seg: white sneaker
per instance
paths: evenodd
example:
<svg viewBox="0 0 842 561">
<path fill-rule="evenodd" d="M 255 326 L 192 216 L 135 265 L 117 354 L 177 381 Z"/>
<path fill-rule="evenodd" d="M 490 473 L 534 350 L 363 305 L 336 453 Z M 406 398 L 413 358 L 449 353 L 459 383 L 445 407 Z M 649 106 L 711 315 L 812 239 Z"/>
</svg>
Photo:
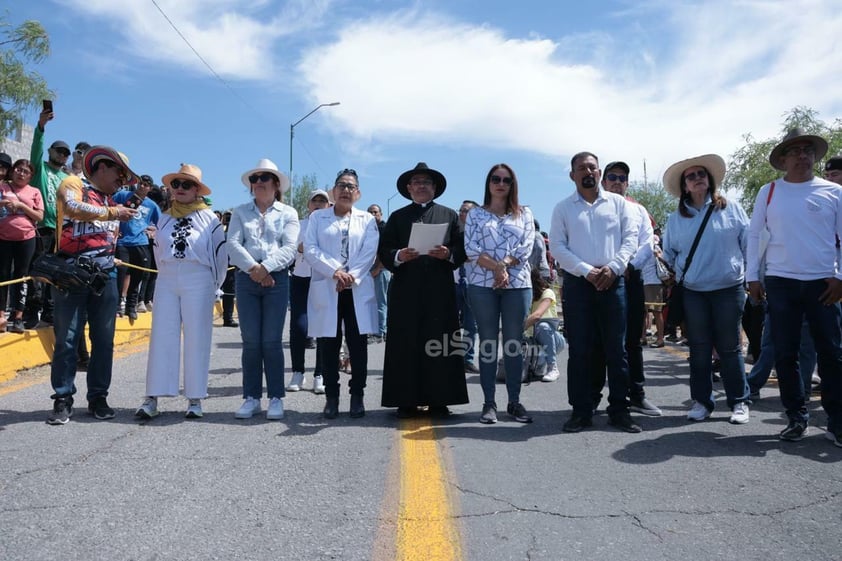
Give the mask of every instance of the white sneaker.
<svg viewBox="0 0 842 561">
<path fill-rule="evenodd" d="M 303 372 L 293 372 L 293 374 L 290 383 L 286 386 L 286 390 L 291 392 L 295 392 L 300 391 L 306 382 L 305 376 Z"/>
<path fill-rule="evenodd" d="M 137 303 L 136 310 L 139 313 L 147 313 L 148 311 L 144 303 L 142 301 Z"/>
<path fill-rule="evenodd" d="M 313 394 L 325 394 L 325 387 L 323 382 L 323 378 L 320 374 L 313 377 Z"/>
<path fill-rule="evenodd" d="M 278 420 L 283 419 L 284 415 L 284 409 L 283 402 L 282 398 L 271 398 L 267 411 L 266 418 L 269 420 Z"/>
<path fill-rule="evenodd" d="M 711 411 L 707 409 L 704 405 L 694 400 L 693 404 L 687 414 L 687 419 L 691 421 L 702 421 L 710 417 Z"/>
<path fill-rule="evenodd" d="M 157 408 L 157 397 L 146 397 L 140 407 L 135 411 L 135 417 L 143 419 L 150 419 L 159 415 L 159 412 Z"/>
<path fill-rule="evenodd" d="M 730 417 L 729 422 L 733 424 L 745 424 L 749 422 L 749 405 L 743 402 L 741 402 L 734 405 L 732 409 L 732 414 Z"/>
<path fill-rule="evenodd" d="M 201 399 L 190 399 L 189 402 L 187 411 L 185 415 L 186 418 L 191 419 L 202 418 L 203 414 L 201 402 Z"/>
<path fill-rule="evenodd" d="M 553 382 L 557 381 L 560 375 L 557 364 L 553 364 L 551 368 L 548 369 L 542 378 L 542 382 Z"/>
<path fill-rule="evenodd" d="M 248 419 L 261 411 L 260 399 L 257 398 L 247 397 L 244 402 L 235 414 L 235 418 L 240 419 Z"/>
</svg>

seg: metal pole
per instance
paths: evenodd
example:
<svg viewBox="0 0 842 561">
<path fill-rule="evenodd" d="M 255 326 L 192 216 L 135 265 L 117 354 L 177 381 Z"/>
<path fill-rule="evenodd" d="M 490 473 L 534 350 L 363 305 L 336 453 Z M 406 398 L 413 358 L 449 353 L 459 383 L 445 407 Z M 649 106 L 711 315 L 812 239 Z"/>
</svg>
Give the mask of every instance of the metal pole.
<svg viewBox="0 0 842 561">
<path fill-rule="evenodd" d="M 328 107 L 340 105 L 340 102 L 334 102 L 330 103 L 324 103 L 317 106 L 303 117 L 290 125 L 290 160 L 289 169 L 290 191 L 291 195 L 290 199 L 294 204 L 294 195 L 295 193 L 294 188 L 293 165 L 293 149 L 294 127 L 303 121 L 322 107 Z"/>
</svg>

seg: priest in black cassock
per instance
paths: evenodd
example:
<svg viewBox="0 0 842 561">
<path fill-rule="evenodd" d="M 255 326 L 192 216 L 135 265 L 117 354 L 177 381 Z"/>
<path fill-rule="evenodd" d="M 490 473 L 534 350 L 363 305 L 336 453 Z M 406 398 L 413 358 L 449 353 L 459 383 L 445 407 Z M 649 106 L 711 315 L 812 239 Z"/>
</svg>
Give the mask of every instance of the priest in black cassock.
<svg viewBox="0 0 842 561">
<path fill-rule="evenodd" d="M 420 406 L 428 406 L 431 415 L 449 415 L 448 405 L 468 403 L 464 364 L 464 344 L 460 338 L 460 329 L 453 287 L 453 271 L 465 260 L 463 238 L 456 211 L 434 202 L 446 189 L 446 178 L 440 173 L 421 162 L 413 169 L 402 173 L 397 181 L 398 192 L 413 203 L 391 214 L 381 235 L 378 254 L 382 264 L 392 272 L 387 321 L 387 336 L 383 374 L 382 407 L 398 407 L 397 416 L 404 418 L 418 414 Z M 412 228 L 414 223 L 435 224 L 448 224 L 443 243 L 423 255 L 408 245 Z"/>
</svg>

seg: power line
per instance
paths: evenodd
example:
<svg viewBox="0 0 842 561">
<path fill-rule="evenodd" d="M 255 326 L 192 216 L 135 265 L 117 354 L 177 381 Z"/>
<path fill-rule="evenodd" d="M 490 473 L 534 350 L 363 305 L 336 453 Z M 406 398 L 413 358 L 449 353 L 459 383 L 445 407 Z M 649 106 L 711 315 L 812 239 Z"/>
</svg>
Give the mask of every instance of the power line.
<svg viewBox="0 0 842 561">
<path fill-rule="evenodd" d="M 236 97 L 245 105 L 257 113 L 256 109 L 250 105 L 247 101 L 234 90 L 230 83 L 223 79 L 192 45 L 184 35 L 162 9 L 155 0 L 150 0 L 153 4 L 174 30 L 194 53 L 197 57 L 220 82 Z"/>
</svg>

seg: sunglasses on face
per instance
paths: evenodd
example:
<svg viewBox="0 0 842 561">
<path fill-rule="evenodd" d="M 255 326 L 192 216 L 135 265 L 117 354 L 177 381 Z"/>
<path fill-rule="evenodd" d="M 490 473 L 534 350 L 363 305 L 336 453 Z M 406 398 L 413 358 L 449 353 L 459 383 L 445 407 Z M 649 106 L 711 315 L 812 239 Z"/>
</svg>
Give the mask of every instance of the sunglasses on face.
<svg viewBox="0 0 842 561">
<path fill-rule="evenodd" d="M 347 190 L 352 192 L 357 190 L 358 188 L 359 187 L 355 184 L 346 182 L 340 182 L 335 184 L 335 188 L 337 188 L 341 190 Z"/>
<path fill-rule="evenodd" d="M 198 185 L 196 182 L 188 180 L 173 179 L 170 184 L 172 189 L 177 190 L 190 190 L 197 187 Z"/>
<path fill-rule="evenodd" d="M 627 175 L 620 175 L 612 173 L 607 173 L 606 177 L 607 180 L 612 182 L 616 181 L 625 182 L 627 181 L 628 177 Z"/>
<path fill-rule="evenodd" d="M 492 175 L 490 179 L 491 183 L 496 185 L 502 183 L 506 185 L 512 185 L 513 181 L 512 177 L 503 177 L 496 175 Z"/>
<path fill-rule="evenodd" d="M 700 170 L 698 171 L 689 173 L 684 175 L 685 181 L 689 182 L 703 179 L 707 178 L 708 174 L 706 170 Z"/>
<path fill-rule="evenodd" d="M 70 156 L 70 152 L 68 150 L 59 148 L 57 149 L 55 148 L 51 150 L 53 150 L 58 154 L 64 156 L 64 157 L 68 157 Z"/>
<path fill-rule="evenodd" d="M 414 179 L 409 182 L 410 185 L 416 186 L 420 186 L 429 187 L 433 186 L 433 181 L 429 179 Z"/>
<path fill-rule="evenodd" d="M 264 172 L 260 174 L 253 174 L 248 177 L 250 183 L 253 184 L 257 183 L 258 181 L 267 182 L 271 181 L 275 176 L 268 172 Z"/>
</svg>

